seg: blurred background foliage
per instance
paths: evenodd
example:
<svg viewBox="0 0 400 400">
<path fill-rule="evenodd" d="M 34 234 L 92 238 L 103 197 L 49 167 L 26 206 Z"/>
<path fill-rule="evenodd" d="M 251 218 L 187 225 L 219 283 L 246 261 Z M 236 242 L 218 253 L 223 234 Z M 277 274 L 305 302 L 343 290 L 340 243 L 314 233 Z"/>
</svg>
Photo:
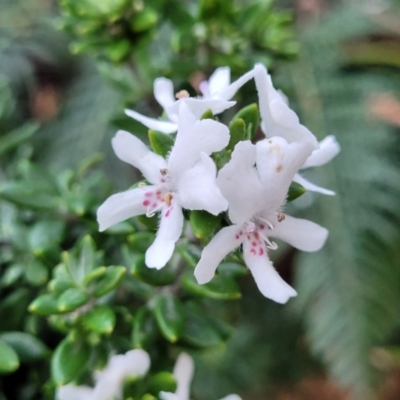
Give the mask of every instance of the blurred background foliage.
<svg viewBox="0 0 400 400">
<path fill-rule="evenodd" d="M 121 113 L 126 106 L 155 117 L 161 112 L 152 95 L 152 82 L 157 75 L 172 78 L 178 91 L 182 87 L 195 94 L 199 82 L 219 66 L 229 65 L 235 78 L 261 61 L 273 72 L 276 84 L 286 93 L 303 121 L 320 139 L 333 133 L 343 147 L 339 156 L 331 164 L 308 173 L 313 181 L 338 192 L 335 198 L 306 194 L 290 208 L 330 229 L 329 242 L 318 254 L 298 254 L 282 245 L 275 261 L 280 274 L 295 286 L 300 296 L 283 307 L 261 297 L 249 275 L 239 278 L 242 300 L 201 299 L 200 306 L 235 326 L 230 335 L 215 321 L 199 321 L 209 327 L 207 340 L 186 335 L 186 342 L 204 351 L 194 351 L 197 368 L 193 389 L 194 399 L 219 398 L 236 391 L 246 400 L 261 399 L 287 400 L 400 399 L 400 173 L 400 5 L 398 1 L 260 0 L 256 2 L 211 0 L 196 1 L 66 0 L 2 0 L 0 18 L 0 337 L 0 351 L 16 351 L 16 359 L 0 380 L 0 400 L 52 398 L 54 384 L 49 381 L 51 351 L 62 348 L 66 333 L 83 334 L 96 350 L 93 363 L 101 366 L 108 347 L 124 351 L 140 342 L 139 321 L 146 321 L 147 336 L 156 343 L 153 358 L 158 369 L 165 367 L 162 355 L 167 347 L 165 333 L 154 333 L 154 320 L 144 308 L 132 317 L 153 289 L 147 284 L 137 257 L 148 240 L 140 223 L 128 223 L 109 235 L 99 235 L 94 218 L 95 209 L 109 193 L 131 185 L 135 175 L 112 155 L 110 140 L 116 129 L 123 128 L 145 138 L 148 131 Z M 93 329 L 93 316 L 71 321 L 61 313 L 46 319 L 34 313 L 32 301 L 40 295 L 59 295 L 77 287 L 66 285 L 63 272 L 68 259 L 82 257 L 85 248 L 94 270 L 101 265 L 114 265 L 115 287 L 102 288 L 101 274 L 85 281 L 92 291 L 107 295 L 97 303 L 104 330 Z M 256 101 L 250 83 L 239 93 L 241 106 Z M 194 300 L 186 293 L 183 297 L 186 313 L 196 314 Z M 133 265 L 134 271 L 125 275 L 117 263 Z M 123 258 L 116 249 L 125 240 Z M 76 308 L 86 300 L 74 297 Z M 52 315 L 52 310 L 42 310 L 41 314 Z M 106 330 L 115 329 L 109 338 Z"/>
</svg>

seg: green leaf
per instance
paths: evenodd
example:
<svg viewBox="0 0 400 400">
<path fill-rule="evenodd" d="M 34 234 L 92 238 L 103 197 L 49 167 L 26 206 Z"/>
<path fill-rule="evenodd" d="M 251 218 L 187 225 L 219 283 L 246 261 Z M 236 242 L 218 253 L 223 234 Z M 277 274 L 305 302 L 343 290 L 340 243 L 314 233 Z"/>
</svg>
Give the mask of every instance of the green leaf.
<svg viewBox="0 0 400 400">
<path fill-rule="evenodd" d="M 82 282 L 86 277 L 89 274 L 93 271 L 96 265 L 96 247 L 94 242 L 92 238 L 87 234 L 83 239 L 81 243 L 81 247 L 77 269 L 77 274 L 79 277 L 79 282 Z"/>
<path fill-rule="evenodd" d="M 131 50 L 131 45 L 129 40 L 128 39 L 124 39 L 112 43 L 110 44 L 106 47 L 106 51 L 108 56 L 111 60 L 112 61 L 117 63 L 123 61 L 129 54 Z"/>
<path fill-rule="evenodd" d="M 17 353 L 13 350 L 14 349 L 2 340 L 0 340 L 0 374 L 5 374 L 13 372 L 19 368 L 19 361 Z"/>
<path fill-rule="evenodd" d="M 154 313 L 157 324 L 162 334 L 166 339 L 172 343 L 174 343 L 179 339 L 183 332 L 184 326 L 184 313 L 182 305 L 180 301 L 175 297 L 171 295 L 161 295 L 155 300 Z"/>
<path fill-rule="evenodd" d="M 66 337 L 56 348 L 51 361 L 51 372 L 54 382 L 58 385 L 64 385 L 68 383 L 78 376 L 84 369 L 89 359 L 90 353 L 90 348 L 84 341 L 73 342 Z"/>
<path fill-rule="evenodd" d="M 232 119 L 230 125 L 236 122 L 236 120 L 241 119 L 245 122 L 246 130 L 246 139 L 251 140 L 255 135 L 259 126 L 259 120 L 260 122 L 258 106 L 255 102 L 241 109 Z"/>
<path fill-rule="evenodd" d="M 23 142 L 30 138 L 37 130 L 39 126 L 37 123 L 29 123 L 31 124 L 26 124 L 4 135 L 0 139 L 0 155 L 1 155 L 11 150 L 19 145 Z"/>
<path fill-rule="evenodd" d="M 132 336 L 132 342 L 134 348 L 146 348 L 156 339 L 158 335 L 158 331 L 157 327 L 156 322 L 153 315 L 147 308 L 144 307 L 139 310 L 135 316 L 133 327 Z"/>
<path fill-rule="evenodd" d="M 227 149 L 233 150 L 237 143 L 246 139 L 246 128 L 245 121 L 241 118 L 236 118 L 231 121 L 229 125 L 230 135 L 230 140 Z"/>
<path fill-rule="evenodd" d="M 288 194 L 287 197 L 287 202 L 290 202 L 298 198 L 308 191 L 301 185 L 296 182 L 292 182 L 289 188 Z"/>
<path fill-rule="evenodd" d="M 145 253 L 155 239 L 155 235 L 153 233 L 149 232 L 136 232 L 136 233 L 129 235 L 127 239 L 129 244 L 130 248 L 140 253 Z"/>
<path fill-rule="evenodd" d="M 55 278 L 51 280 L 48 285 L 49 290 L 58 294 L 59 294 L 72 287 L 76 287 L 76 283 L 73 280 L 65 264 L 58 264 L 53 270 L 53 276 Z"/>
<path fill-rule="evenodd" d="M 0 305 L 0 312 L 1 330 L 5 331 L 8 330 L 19 330 L 23 322 L 26 317 L 26 309 L 29 303 L 31 296 L 31 291 L 25 288 L 15 288 L 11 293 L 1 300 Z"/>
<path fill-rule="evenodd" d="M 92 281 L 97 279 L 101 277 L 107 272 L 107 268 L 104 266 L 102 266 L 95 269 L 85 276 L 85 278 L 83 281 L 83 285 L 86 286 L 90 285 Z"/>
<path fill-rule="evenodd" d="M 77 180 L 77 181 L 81 181 L 90 169 L 97 165 L 103 161 L 105 157 L 103 153 L 96 153 L 94 154 L 89 156 L 84 159 L 78 166 L 75 173 L 74 172 L 73 178 Z"/>
<path fill-rule="evenodd" d="M 25 272 L 25 276 L 28 281 L 33 285 L 39 286 L 44 285 L 47 281 L 49 273 L 47 268 L 40 262 L 36 260 L 31 260 L 26 267 Z"/>
<path fill-rule="evenodd" d="M 63 313 L 72 311 L 87 303 L 89 300 L 89 295 L 80 289 L 75 288 L 68 289 L 60 295 L 57 301 L 57 307 L 59 311 Z"/>
<path fill-rule="evenodd" d="M 173 374 L 169 372 L 163 371 L 152 376 L 149 381 L 148 385 L 148 389 L 149 393 L 154 394 L 156 397 L 161 391 L 166 392 L 175 393 L 177 387 L 177 383 L 175 378 Z"/>
<path fill-rule="evenodd" d="M 39 256 L 49 249 L 61 242 L 62 238 L 63 238 L 65 225 L 64 225 L 63 221 L 55 219 L 43 219 L 32 225 L 34 226 L 30 229 L 28 239 L 31 250 L 35 255 Z"/>
<path fill-rule="evenodd" d="M 59 313 L 57 302 L 57 297 L 53 294 L 45 294 L 38 297 L 29 305 L 28 310 L 33 313 L 43 315 L 48 315 L 55 314 Z"/>
<path fill-rule="evenodd" d="M 59 196 L 44 192 L 37 188 L 34 182 L 26 181 L 20 181 L 18 182 L 5 182 L 0 185 L 0 198 L 1 198 L 21 207 L 36 210 L 49 210 L 49 211 L 58 209 L 61 204 L 61 200 Z"/>
<path fill-rule="evenodd" d="M 220 345 L 223 341 L 218 331 L 210 321 L 206 318 L 200 315 L 196 314 L 191 311 L 190 312 L 186 311 L 185 323 L 184 332 L 181 338 L 188 344 L 200 348 L 206 348 Z"/>
<path fill-rule="evenodd" d="M 141 400 L 158 400 L 159 398 L 158 396 L 156 397 L 148 393 L 144 394 L 141 398 Z"/>
<path fill-rule="evenodd" d="M 207 110 L 201 115 L 200 120 L 209 119 L 213 119 L 214 117 L 214 115 L 212 111 L 210 110 L 212 109 L 209 109 Z"/>
<path fill-rule="evenodd" d="M 233 278 L 229 276 L 225 276 L 217 275 L 208 283 L 203 285 L 199 285 L 194 278 L 192 273 L 188 273 L 183 276 L 182 281 L 182 285 L 185 289 L 191 293 L 202 296 L 212 298 L 218 300 L 230 300 L 239 299 L 241 295 L 239 288 L 236 282 Z"/>
<path fill-rule="evenodd" d="M 61 253 L 61 256 L 62 262 L 65 267 L 65 268 L 69 275 L 70 279 L 74 282 L 75 286 L 78 286 L 81 282 L 82 284 L 83 277 L 84 279 L 83 272 L 79 269 L 79 265 L 74 255 L 69 252 L 65 251 Z"/>
<path fill-rule="evenodd" d="M 185 243 L 184 244 L 178 245 L 177 248 L 178 253 L 182 256 L 182 257 L 191 267 L 195 268 L 197 265 L 200 259 L 201 253 L 201 251 L 197 246 Z"/>
<path fill-rule="evenodd" d="M 164 286 L 172 284 L 176 278 L 176 272 L 172 268 L 171 264 L 167 264 L 165 267 L 160 270 L 155 269 L 147 267 L 145 263 L 145 255 L 140 255 L 142 256 L 137 257 L 131 267 L 131 273 L 138 279 L 153 286 Z"/>
<path fill-rule="evenodd" d="M 171 149 L 174 143 L 174 137 L 170 135 L 163 133 L 155 131 L 149 130 L 148 135 L 150 143 L 152 149 L 155 153 L 160 155 L 165 158 L 167 156 Z"/>
<path fill-rule="evenodd" d="M 156 24 L 158 20 L 158 16 L 156 11 L 147 7 L 141 11 L 135 13 L 130 23 L 131 28 L 134 32 L 138 32 L 138 33 L 146 31 L 152 28 Z"/>
<path fill-rule="evenodd" d="M 82 322 L 84 327 L 89 330 L 101 334 L 111 334 L 114 328 L 116 322 L 116 318 L 114 312 L 110 307 L 106 306 L 97 306 L 85 314 L 82 318 Z"/>
<path fill-rule="evenodd" d="M 49 349 L 37 338 L 28 333 L 24 332 L 5 332 L 0 335 L 0 342 L 3 341 L 12 348 L 17 353 L 18 357 L 21 362 L 30 362 L 35 361 L 41 359 L 45 357 L 49 354 Z"/>
<path fill-rule="evenodd" d="M 245 276 L 249 273 L 246 267 L 238 263 L 232 262 L 223 262 L 218 266 L 218 270 L 219 274 L 223 276 L 226 275 L 234 277 L 240 277 Z"/>
<path fill-rule="evenodd" d="M 121 266 L 108 266 L 106 272 L 95 285 L 93 293 L 95 297 L 100 297 L 104 295 L 117 287 L 124 277 L 126 273 L 126 268 Z"/>
<path fill-rule="evenodd" d="M 141 215 L 136 217 L 138 221 L 142 224 L 149 230 L 154 232 L 158 230 L 158 223 L 159 219 L 157 215 L 156 214 L 152 217 L 150 217 L 150 218 L 145 215 Z"/>
<path fill-rule="evenodd" d="M 25 269 L 24 265 L 18 264 L 12 264 L 7 267 L 1 279 L 1 284 L 5 286 L 9 286 L 13 284 L 24 274 L 25 270 Z"/>
<path fill-rule="evenodd" d="M 219 225 L 222 219 L 223 214 L 219 214 L 217 217 L 203 210 L 195 210 L 191 211 L 189 220 L 192 230 L 194 234 L 197 238 L 202 239 L 207 237 L 212 234 Z"/>
</svg>

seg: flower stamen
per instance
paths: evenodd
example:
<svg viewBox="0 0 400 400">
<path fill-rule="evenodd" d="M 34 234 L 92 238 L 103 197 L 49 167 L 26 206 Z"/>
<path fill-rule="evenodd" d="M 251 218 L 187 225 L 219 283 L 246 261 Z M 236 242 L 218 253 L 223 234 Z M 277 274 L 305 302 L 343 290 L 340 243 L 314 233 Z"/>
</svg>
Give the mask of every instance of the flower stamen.
<svg viewBox="0 0 400 400">
<path fill-rule="evenodd" d="M 273 230 L 274 229 L 274 225 L 268 220 L 262 217 L 258 216 L 257 215 L 257 219 L 265 223 L 266 223 L 270 230 Z"/>
<path fill-rule="evenodd" d="M 258 231 L 260 235 L 266 243 L 266 245 L 267 249 L 274 250 L 278 249 L 278 245 L 274 242 L 269 240 L 262 232 Z"/>
</svg>

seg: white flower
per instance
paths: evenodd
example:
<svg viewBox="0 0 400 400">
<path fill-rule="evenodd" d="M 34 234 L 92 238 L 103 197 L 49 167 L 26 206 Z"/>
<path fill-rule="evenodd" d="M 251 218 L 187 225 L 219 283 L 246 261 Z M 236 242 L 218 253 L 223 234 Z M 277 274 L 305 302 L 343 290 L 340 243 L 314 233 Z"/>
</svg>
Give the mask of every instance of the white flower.
<svg viewBox="0 0 400 400">
<path fill-rule="evenodd" d="M 55 400 L 94 400 L 93 395 L 93 389 L 87 386 L 77 386 L 73 384 L 68 384 L 57 388 Z"/>
<path fill-rule="evenodd" d="M 125 379 L 132 377 L 142 377 L 147 373 L 150 367 L 150 356 L 143 350 L 138 349 L 129 351 L 123 355 L 115 355 L 111 356 L 105 368 L 101 371 L 97 371 L 95 374 L 96 385 L 93 389 L 87 386 L 77 386 L 70 384 L 58 388 L 56 392 L 56 400 L 101 400 L 122 399 L 122 390 Z"/>
<path fill-rule="evenodd" d="M 184 220 L 182 212 L 182 208 L 193 210 L 205 210 L 215 215 L 227 209 L 228 203 L 221 193 L 216 183 L 216 167 L 209 155 L 213 152 L 222 150 L 229 143 L 229 129 L 224 125 L 211 119 L 197 120 L 184 101 L 180 105 L 178 133 L 173 147 L 167 160 L 149 150 L 143 142 L 127 132 L 119 131 L 113 139 L 112 144 L 116 155 L 122 160 L 138 168 L 150 184 L 110 196 L 98 209 L 97 216 L 101 232 L 115 224 L 133 216 L 145 214 L 150 216 L 159 210 L 161 215 L 159 229 L 155 240 L 146 253 L 146 263 L 148 267 L 160 269 L 167 263 L 173 253 L 175 245 L 181 234 Z"/>
<path fill-rule="evenodd" d="M 229 100 L 233 97 L 240 87 L 253 77 L 254 71 L 250 71 L 231 84 L 230 83 L 230 71 L 228 67 L 220 67 L 211 76 L 208 85 L 209 89 L 203 98 L 187 98 L 176 101 L 175 94 L 172 81 L 164 77 L 158 78 L 154 81 L 154 95 L 157 101 L 163 108 L 169 121 L 164 121 L 144 116 L 132 110 L 125 110 L 126 114 L 144 125 L 150 129 L 162 132 L 168 134 L 176 132 L 178 127 L 179 108 L 182 101 L 186 102 L 194 115 L 198 118 L 207 110 L 211 110 L 214 114 L 218 114 L 233 106 L 235 102 Z M 202 85 L 204 89 L 206 85 L 203 81 Z"/>
<path fill-rule="evenodd" d="M 173 373 L 177 383 L 177 388 L 175 393 L 164 392 L 160 392 L 160 400 L 190 400 L 190 386 L 193 376 L 194 370 L 194 366 L 193 359 L 189 355 L 185 353 L 181 353 L 178 358 L 175 365 Z M 242 400 L 239 396 L 235 394 L 232 394 L 220 400 Z"/>
<path fill-rule="evenodd" d="M 286 97 L 276 90 L 273 86 L 271 78 L 266 69 L 263 65 L 257 64 L 254 69 L 255 73 L 254 77 L 259 97 L 259 105 L 261 117 L 261 128 L 267 138 L 278 136 L 282 137 L 289 142 L 304 141 L 310 143 L 314 150 L 318 149 L 318 142 L 314 135 L 304 126 L 299 121 L 299 119 L 295 112 L 288 106 Z"/>
<path fill-rule="evenodd" d="M 328 136 L 319 143 L 319 149 L 313 151 L 304 164 L 300 169 L 304 169 L 313 167 L 317 167 L 323 165 L 327 163 L 335 157 L 340 151 L 340 146 L 333 135 Z M 327 195 L 334 195 L 335 192 L 318 186 L 310 182 L 304 178 L 300 174 L 296 174 L 293 180 L 298 183 L 302 185 L 307 190 L 321 193 Z"/>
<path fill-rule="evenodd" d="M 114 398 L 118 399 L 122 399 L 122 391 L 124 382 L 127 378 L 140 377 L 146 375 L 150 367 L 150 358 L 147 352 L 140 349 L 136 349 L 127 352 L 123 355 L 115 355 L 111 356 L 105 368 L 101 371 L 97 371 L 95 375 L 96 384 L 93 390 L 93 400 L 109 400 Z"/>
<path fill-rule="evenodd" d="M 248 141 L 239 142 L 233 151 L 231 160 L 221 169 L 217 181 L 222 193 L 229 203 L 229 217 L 233 224 L 220 230 L 204 249 L 200 260 L 195 270 L 196 279 L 201 284 L 210 282 L 219 264 L 225 256 L 242 244 L 244 259 L 254 278 L 259 289 L 264 296 L 283 304 L 297 293 L 277 273 L 267 255 L 267 249 L 276 249 L 277 245 L 268 238 L 273 237 L 281 239 L 299 249 L 305 251 L 318 251 L 323 245 L 329 233 L 326 229 L 310 221 L 294 218 L 282 213 L 281 209 L 284 204 L 288 189 L 295 173 L 303 165 L 313 148 L 309 142 L 295 142 L 289 143 L 281 137 L 275 137 L 258 142 L 255 146 Z M 257 170 L 253 167 L 257 164 Z"/>
</svg>

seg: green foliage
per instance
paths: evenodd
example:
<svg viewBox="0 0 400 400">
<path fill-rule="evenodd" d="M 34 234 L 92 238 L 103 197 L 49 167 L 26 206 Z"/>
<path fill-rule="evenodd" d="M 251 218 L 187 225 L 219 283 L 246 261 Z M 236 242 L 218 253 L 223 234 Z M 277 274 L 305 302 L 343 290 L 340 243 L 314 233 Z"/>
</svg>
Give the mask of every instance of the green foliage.
<svg viewBox="0 0 400 400">
<path fill-rule="evenodd" d="M 287 197 L 287 202 L 289 202 L 293 201 L 303 195 L 307 190 L 301 185 L 296 182 L 292 182 L 289 188 L 288 194 Z"/>
<path fill-rule="evenodd" d="M 150 130 L 149 130 L 148 134 L 151 147 L 154 152 L 164 157 L 166 157 L 170 151 L 174 143 L 174 138 L 170 135 Z"/>
<path fill-rule="evenodd" d="M 182 304 L 181 304 L 180 300 L 175 297 L 168 295 L 162 295 L 156 298 L 154 308 L 154 315 L 160 331 L 165 338 L 169 341 L 173 343 L 179 339 L 183 332 L 185 320 L 184 317 Z"/>
<path fill-rule="evenodd" d="M 89 359 L 90 353 L 90 347 L 84 342 L 80 340 L 76 341 L 66 338 L 57 347 L 52 357 L 51 368 L 52 377 L 57 385 L 64 385 L 70 382 L 82 372 Z"/>
<path fill-rule="evenodd" d="M 219 226 L 222 219 L 222 214 L 215 216 L 203 210 L 195 210 L 190 213 L 190 217 L 189 221 L 194 235 L 199 239 L 208 238 L 217 228 Z"/>
</svg>

